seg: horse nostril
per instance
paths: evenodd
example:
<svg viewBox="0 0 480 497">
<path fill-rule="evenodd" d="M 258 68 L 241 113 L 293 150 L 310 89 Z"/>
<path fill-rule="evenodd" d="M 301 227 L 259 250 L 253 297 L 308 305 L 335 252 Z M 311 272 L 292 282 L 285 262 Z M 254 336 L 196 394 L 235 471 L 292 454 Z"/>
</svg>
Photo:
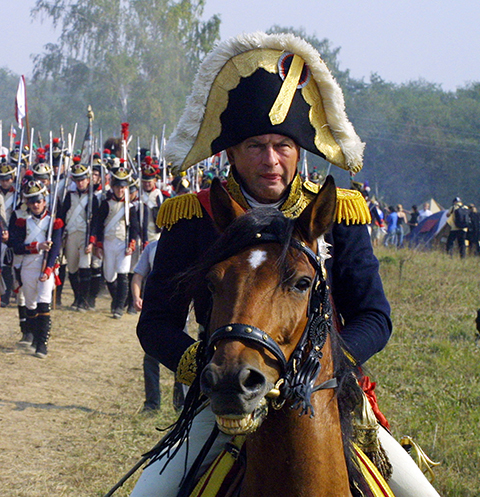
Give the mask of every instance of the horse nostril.
<svg viewBox="0 0 480 497">
<path fill-rule="evenodd" d="M 242 386 L 244 390 L 253 393 L 257 392 L 261 390 L 265 387 L 267 381 L 263 373 L 257 369 L 251 368 L 244 368 L 241 372 L 239 376 L 240 385 Z"/>
<path fill-rule="evenodd" d="M 214 371 L 213 366 L 210 364 L 205 367 L 205 368 L 201 374 L 201 380 L 200 378 L 201 388 L 202 392 L 207 395 L 213 391 L 218 383 L 218 374 Z"/>
</svg>

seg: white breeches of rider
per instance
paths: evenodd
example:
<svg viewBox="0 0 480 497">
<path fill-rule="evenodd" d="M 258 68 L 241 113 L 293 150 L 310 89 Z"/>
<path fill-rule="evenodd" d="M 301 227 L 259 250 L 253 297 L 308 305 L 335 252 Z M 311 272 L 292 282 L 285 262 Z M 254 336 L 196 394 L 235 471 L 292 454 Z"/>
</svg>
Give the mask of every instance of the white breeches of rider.
<svg viewBox="0 0 480 497">
<path fill-rule="evenodd" d="M 77 272 L 79 268 L 89 268 L 91 264 L 92 254 L 85 254 L 85 232 L 76 231 L 67 234 L 64 252 L 67 262 L 67 266 L 69 274 L 73 274 Z"/>
<path fill-rule="evenodd" d="M 388 483 L 396 497 L 440 497 L 413 460 L 398 442 L 381 426 L 379 431 L 382 444 L 388 455 L 393 467 L 393 474 Z M 165 460 L 157 461 L 145 469 L 141 475 L 130 497 L 176 497 L 179 489 L 179 485 L 184 475 L 185 465 L 186 443 L 168 464 L 160 475 Z M 209 406 L 196 416 L 191 429 L 189 440 L 189 450 L 187 470 L 190 468 L 211 432 L 215 423 L 215 418 Z M 229 441 L 231 437 L 220 432 L 205 460 L 199 473 L 202 474 L 209 466 L 224 447 L 225 443 Z"/>
<path fill-rule="evenodd" d="M 54 286 L 54 276 L 53 272 L 44 283 L 39 280 L 42 268 L 44 255 L 40 254 L 24 255 L 21 268 L 22 291 L 24 296 L 27 309 L 35 309 L 38 303 L 51 303 L 52 293 Z"/>
<path fill-rule="evenodd" d="M 110 283 L 116 280 L 118 273 L 125 274 L 129 273 L 131 262 L 131 255 L 125 255 L 126 247 L 125 241 L 117 238 L 113 239 L 105 239 L 103 245 L 104 256 L 103 261 L 103 269 L 105 280 Z"/>
</svg>

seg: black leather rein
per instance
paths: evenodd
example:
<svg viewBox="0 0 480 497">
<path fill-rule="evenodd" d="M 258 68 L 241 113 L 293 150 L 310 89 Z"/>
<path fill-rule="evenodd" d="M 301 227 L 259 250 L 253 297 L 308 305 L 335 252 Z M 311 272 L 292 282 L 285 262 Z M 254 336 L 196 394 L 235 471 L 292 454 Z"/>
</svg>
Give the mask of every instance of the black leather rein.
<svg viewBox="0 0 480 497">
<path fill-rule="evenodd" d="M 291 237 L 290 246 L 305 254 L 315 270 L 315 276 L 311 290 L 308 307 L 308 321 L 300 339 L 291 356 L 288 360 L 279 346 L 267 333 L 257 327 L 246 324 L 232 323 L 222 326 L 213 332 L 208 342 L 207 353 L 210 358 L 213 356 L 215 345 L 219 340 L 228 339 L 235 339 L 250 342 L 267 350 L 277 359 L 281 368 L 281 376 L 277 384 L 279 392 L 278 398 L 273 401 L 273 405 L 279 407 L 287 400 L 292 401 L 292 409 L 301 408 L 301 414 L 315 415 L 311 400 L 311 394 L 320 389 L 337 388 L 337 379 L 333 378 L 319 385 L 314 386 L 321 369 L 320 360 L 322 356 L 322 350 L 332 326 L 332 311 L 329 298 L 329 289 L 326 281 L 323 277 L 321 259 L 303 242 Z M 281 243 L 280 239 L 274 234 L 266 232 L 257 234 L 254 240 L 246 246 L 267 242 Z"/>
</svg>

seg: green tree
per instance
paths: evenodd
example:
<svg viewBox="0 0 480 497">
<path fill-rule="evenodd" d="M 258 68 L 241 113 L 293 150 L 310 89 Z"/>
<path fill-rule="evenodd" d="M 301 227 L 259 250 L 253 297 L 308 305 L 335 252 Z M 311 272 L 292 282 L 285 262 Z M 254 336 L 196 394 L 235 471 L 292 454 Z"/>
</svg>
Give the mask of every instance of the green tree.
<svg viewBox="0 0 480 497">
<path fill-rule="evenodd" d="M 97 125 L 107 130 L 116 125 L 117 136 L 122 121 L 129 121 L 136 134 L 149 138 L 152 132 L 158 134 L 164 123 L 171 129 L 178 119 L 190 89 L 198 64 L 219 37 L 220 20 L 216 15 L 206 21 L 200 20 L 206 0 L 57 0 L 37 0 L 32 15 L 49 17 L 55 27 L 60 27 L 60 35 L 57 43 L 47 45 L 44 52 L 34 58 L 34 78 L 36 82 L 52 82 L 73 96 L 67 104 L 77 108 L 75 115 L 82 115 L 89 102 L 94 106 Z"/>
</svg>

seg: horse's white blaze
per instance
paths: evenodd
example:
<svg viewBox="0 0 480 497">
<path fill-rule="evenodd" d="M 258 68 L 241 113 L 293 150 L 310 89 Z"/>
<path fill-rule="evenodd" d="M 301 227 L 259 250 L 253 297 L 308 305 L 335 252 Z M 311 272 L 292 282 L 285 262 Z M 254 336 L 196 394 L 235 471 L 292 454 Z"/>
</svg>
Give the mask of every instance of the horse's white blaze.
<svg viewBox="0 0 480 497">
<path fill-rule="evenodd" d="M 253 270 L 257 268 L 267 259 L 267 255 L 265 251 L 256 249 L 252 251 L 248 259 L 248 261 Z"/>
</svg>

